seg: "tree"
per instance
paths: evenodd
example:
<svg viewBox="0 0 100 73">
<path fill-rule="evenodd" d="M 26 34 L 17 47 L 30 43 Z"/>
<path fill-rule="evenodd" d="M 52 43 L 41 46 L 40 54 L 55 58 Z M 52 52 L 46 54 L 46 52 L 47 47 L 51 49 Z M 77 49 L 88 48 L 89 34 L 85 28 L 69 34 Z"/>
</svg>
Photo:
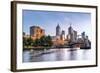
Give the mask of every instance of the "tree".
<svg viewBox="0 0 100 73">
<path fill-rule="evenodd" d="M 48 35 L 46 38 L 47 47 L 48 46 L 52 46 L 53 43 L 52 42 L 51 36 Z"/>
<path fill-rule="evenodd" d="M 40 39 L 36 39 L 34 43 L 34 46 L 41 46 L 40 43 L 41 42 Z"/>
<path fill-rule="evenodd" d="M 29 46 L 32 46 L 33 41 L 31 37 L 30 36 L 27 40 Z"/>
<path fill-rule="evenodd" d="M 23 47 L 27 45 L 27 40 L 24 36 L 23 39 Z"/>
<path fill-rule="evenodd" d="M 46 47 L 50 46 L 48 47 L 52 46 L 53 43 L 52 42 L 51 36 L 43 36 L 39 39 L 34 40 L 33 41 L 31 37 L 27 38 L 23 37 L 23 46 L 28 46 L 26 47 L 31 46 L 41 46 Z"/>
<path fill-rule="evenodd" d="M 23 37 L 23 46 L 28 46 L 26 47 L 31 46 L 33 45 L 33 41 L 31 37 L 27 38 Z"/>
<path fill-rule="evenodd" d="M 40 38 L 41 47 L 42 46 L 52 46 L 52 41 L 51 36 L 44 36 Z"/>
</svg>

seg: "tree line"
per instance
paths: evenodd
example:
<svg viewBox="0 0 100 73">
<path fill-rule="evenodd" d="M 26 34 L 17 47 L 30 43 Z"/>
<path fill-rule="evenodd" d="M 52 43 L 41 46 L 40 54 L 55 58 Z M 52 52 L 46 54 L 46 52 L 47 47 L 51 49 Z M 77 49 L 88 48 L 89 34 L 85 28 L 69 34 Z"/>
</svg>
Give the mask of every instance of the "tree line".
<svg viewBox="0 0 100 73">
<path fill-rule="evenodd" d="M 28 47 L 28 46 L 32 47 L 36 47 L 40 46 L 45 47 L 51 47 L 53 45 L 51 36 L 47 35 L 49 36 L 43 36 L 39 39 L 33 40 L 31 37 L 27 38 L 23 37 L 23 47 L 26 47 L 24 46 Z"/>
</svg>

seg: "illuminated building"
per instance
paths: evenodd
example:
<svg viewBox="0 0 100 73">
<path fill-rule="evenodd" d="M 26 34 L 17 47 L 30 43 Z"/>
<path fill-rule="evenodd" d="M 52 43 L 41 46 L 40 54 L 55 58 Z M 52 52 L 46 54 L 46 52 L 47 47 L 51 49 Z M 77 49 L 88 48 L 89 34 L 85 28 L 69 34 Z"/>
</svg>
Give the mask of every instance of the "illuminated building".
<svg viewBox="0 0 100 73">
<path fill-rule="evenodd" d="M 45 35 L 45 30 L 41 28 L 38 26 L 31 26 L 30 29 L 30 36 L 31 36 L 33 40 L 38 39 L 39 39 L 43 36 Z"/>
<path fill-rule="evenodd" d="M 65 40 L 65 32 L 66 31 L 62 30 L 61 37 L 62 40 Z"/>
</svg>

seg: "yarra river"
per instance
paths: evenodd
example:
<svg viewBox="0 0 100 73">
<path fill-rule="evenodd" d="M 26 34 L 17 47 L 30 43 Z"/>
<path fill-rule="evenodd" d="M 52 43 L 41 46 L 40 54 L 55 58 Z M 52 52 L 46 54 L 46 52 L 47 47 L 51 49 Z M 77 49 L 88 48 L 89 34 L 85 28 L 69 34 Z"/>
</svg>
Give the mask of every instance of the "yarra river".
<svg viewBox="0 0 100 73">
<path fill-rule="evenodd" d="M 23 53 L 23 62 L 40 62 L 45 61 L 43 62 L 48 61 L 60 61 L 75 60 L 91 60 L 92 56 L 93 56 L 91 52 L 91 49 L 86 49 L 88 50 L 82 49 L 76 49 L 74 48 L 73 50 L 73 47 L 71 51 L 70 49 L 72 48 L 68 48 L 60 49 L 62 48 L 58 49 L 56 47 L 56 49 L 42 50 L 24 50 Z"/>
</svg>

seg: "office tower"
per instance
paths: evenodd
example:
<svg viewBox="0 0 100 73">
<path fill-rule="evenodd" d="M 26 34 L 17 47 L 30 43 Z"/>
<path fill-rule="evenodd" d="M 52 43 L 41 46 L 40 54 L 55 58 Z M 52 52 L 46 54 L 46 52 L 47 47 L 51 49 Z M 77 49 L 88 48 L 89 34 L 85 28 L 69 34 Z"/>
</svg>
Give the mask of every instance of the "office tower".
<svg viewBox="0 0 100 73">
<path fill-rule="evenodd" d="M 43 36 L 45 35 L 45 30 L 41 28 L 38 26 L 31 26 L 30 29 L 30 36 L 31 36 L 33 40 L 38 39 L 39 39 Z"/>
<path fill-rule="evenodd" d="M 58 24 L 56 28 L 56 36 L 60 36 L 60 29 L 61 31 L 59 24 Z"/>
</svg>

